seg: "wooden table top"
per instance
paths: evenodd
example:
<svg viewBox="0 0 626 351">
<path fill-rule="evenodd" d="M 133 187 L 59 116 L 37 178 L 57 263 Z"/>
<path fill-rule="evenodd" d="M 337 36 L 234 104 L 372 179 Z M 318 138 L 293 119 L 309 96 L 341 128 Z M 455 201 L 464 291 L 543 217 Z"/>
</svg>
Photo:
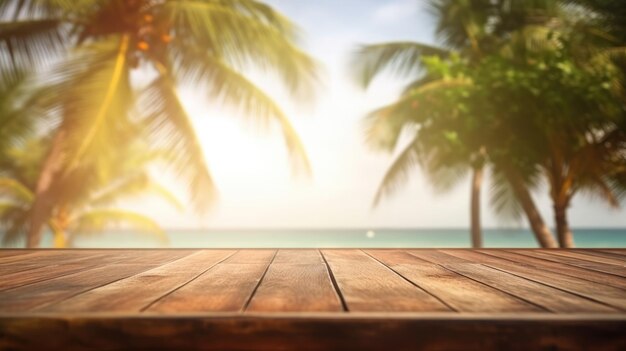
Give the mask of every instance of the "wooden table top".
<svg viewBox="0 0 626 351">
<path fill-rule="evenodd" d="M 526 321 L 543 322 L 543 328 L 552 323 L 583 323 L 587 333 L 600 323 L 609 329 L 626 327 L 626 249 L 547 250 L 533 249 L 320 249 L 123 249 L 19 250 L 5 249 L 0 251 L 0 350 L 4 339 L 13 348 L 20 333 L 54 332 L 61 322 L 65 329 L 106 321 L 124 331 L 128 323 L 165 323 L 174 319 L 206 325 L 220 321 L 229 325 L 262 320 L 266 323 L 319 323 L 325 328 L 376 321 L 401 325 L 405 328 L 420 321 L 445 322 L 450 326 L 470 320 L 474 326 L 495 321 L 499 323 Z M 36 329 L 29 321 L 38 323 Z"/>
</svg>

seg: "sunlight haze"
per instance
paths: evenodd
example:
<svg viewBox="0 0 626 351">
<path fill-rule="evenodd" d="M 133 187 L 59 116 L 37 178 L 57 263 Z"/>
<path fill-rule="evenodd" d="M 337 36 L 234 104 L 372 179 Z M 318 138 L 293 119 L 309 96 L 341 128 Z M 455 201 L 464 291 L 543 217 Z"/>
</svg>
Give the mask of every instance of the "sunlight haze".
<svg viewBox="0 0 626 351">
<path fill-rule="evenodd" d="M 290 166 L 286 148 L 275 124 L 265 128 L 244 123 L 245 117 L 232 108 L 220 108 L 200 91 L 182 88 L 180 96 L 193 120 L 204 150 L 207 163 L 218 187 L 219 200 L 208 214 L 198 216 L 191 211 L 182 213 L 160 204 L 147 201 L 135 202 L 131 206 L 147 207 L 164 227 L 251 228 L 420 227 L 467 227 L 469 223 L 469 177 L 449 193 L 438 194 L 425 180 L 418 168 L 413 172 L 409 184 L 392 197 L 383 201 L 377 208 L 372 208 L 372 200 L 377 187 L 392 159 L 390 155 L 372 150 L 365 145 L 361 121 L 366 113 L 397 98 L 405 80 L 388 75 L 378 79 L 366 92 L 357 85 L 349 74 L 349 55 L 361 44 L 407 40 L 435 43 L 433 22 L 426 9 L 420 7 L 418 1 L 329 1 L 271 0 L 269 4 L 293 20 L 302 30 L 302 45 L 321 65 L 320 83 L 312 103 L 300 103 L 288 95 L 275 77 L 252 71 L 252 80 L 273 97 L 291 120 L 305 146 L 313 171 L 312 177 L 294 174 Z M 626 225 L 626 210 L 609 210 L 605 204 L 581 196 L 576 198 L 571 210 L 571 222 L 574 227 L 617 227 Z M 489 210 L 488 191 L 483 193 L 483 222 L 486 227 L 526 227 L 526 221 L 508 222 L 498 218 Z M 546 218 L 550 217 L 550 202 L 544 191 L 536 193 L 537 202 Z"/>
</svg>

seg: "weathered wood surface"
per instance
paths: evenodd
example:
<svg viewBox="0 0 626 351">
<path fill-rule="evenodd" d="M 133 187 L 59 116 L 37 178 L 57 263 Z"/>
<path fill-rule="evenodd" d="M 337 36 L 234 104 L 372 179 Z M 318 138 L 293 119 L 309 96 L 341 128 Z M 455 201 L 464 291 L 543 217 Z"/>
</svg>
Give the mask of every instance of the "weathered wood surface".
<svg viewBox="0 0 626 351">
<path fill-rule="evenodd" d="M 562 349 L 625 350 L 626 341 L 626 249 L 586 250 L 493 249 L 477 250 L 451 249 L 327 249 L 113 250 L 0 250 L 0 349 L 91 349 L 95 348 L 194 349 L 226 350 L 235 349 L 337 349 L 341 350 L 392 349 Z"/>
</svg>

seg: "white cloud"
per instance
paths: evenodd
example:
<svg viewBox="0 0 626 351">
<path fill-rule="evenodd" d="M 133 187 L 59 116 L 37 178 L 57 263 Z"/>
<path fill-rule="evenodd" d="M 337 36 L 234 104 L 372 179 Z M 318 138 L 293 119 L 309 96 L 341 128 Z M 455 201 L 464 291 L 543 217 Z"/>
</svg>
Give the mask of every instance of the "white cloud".
<svg viewBox="0 0 626 351">
<path fill-rule="evenodd" d="M 374 21 L 381 23 L 391 23 L 399 20 L 404 19 L 415 16 L 419 9 L 419 2 L 415 0 L 400 0 L 387 3 L 375 9 L 373 13 L 373 17 Z"/>
</svg>

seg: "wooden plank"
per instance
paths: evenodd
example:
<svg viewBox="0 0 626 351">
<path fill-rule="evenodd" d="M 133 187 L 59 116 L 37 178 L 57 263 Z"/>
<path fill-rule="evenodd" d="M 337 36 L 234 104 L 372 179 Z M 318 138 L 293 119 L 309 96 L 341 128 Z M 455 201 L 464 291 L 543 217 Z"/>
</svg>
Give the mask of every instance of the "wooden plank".
<svg viewBox="0 0 626 351">
<path fill-rule="evenodd" d="M 524 255 L 540 258 L 554 262 L 566 264 L 590 270 L 612 274 L 622 277 L 626 277 L 626 270 L 623 268 L 618 266 L 594 263 L 565 256 L 551 255 L 545 252 L 550 250 L 514 250 L 513 252 Z"/>
<path fill-rule="evenodd" d="M 31 284 L 14 289 L 0 292 L 0 312 L 22 312 L 27 311 L 69 298 L 80 293 L 114 281 L 119 280 L 154 267 L 154 265 L 126 264 L 112 264 L 82 271 L 70 275 Z"/>
<path fill-rule="evenodd" d="M 0 267 L 5 268 L 13 269 L 13 273 L 5 273 L 2 280 L 0 280 L 0 291 L 15 288 L 36 282 L 43 281 L 71 274 L 106 264 L 115 263 L 125 263 L 162 264 L 181 257 L 188 254 L 190 252 L 175 251 L 171 252 L 165 251 L 143 251 L 139 255 L 128 252 L 116 252 L 102 253 L 91 252 L 87 255 L 76 252 L 68 258 L 62 260 L 54 265 L 45 265 L 43 266 L 39 263 L 35 266 L 28 265 L 29 269 L 21 270 L 7 264 L 8 267 Z"/>
<path fill-rule="evenodd" d="M 326 266 L 317 250 L 280 250 L 253 297 L 247 309 L 250 312 L 308 312 L 341 312 L 343 308 L 338 295 L 334 288 Z"/>
<path fill-rule="evenodd" d="M 43 310 L 48 311 L 77 312 L 92 311 L 139 311 L 164 295 L 195 278 L 215 264 L 225 259 L 235 252 L 231 250 L 202 250 L 172 262 L 88 291 L 65 300 L 61 303 L 48 306 Z"/>
<path fill-rule="evenodd" d="M 27 254 L 32 252 L 30 250 L 22 249 L 12 249 L 0 248 L 0 259 L 7 257 L 9 257 Z"/>
<path fill-rule="evenodd" d="M 605 312 L 604 313 L 616 312 L 616 310 L 607 306 L 598 303 L 554 288 L 489 267 L 479 264 L 454 264 L 445 266 L 449 269 L 470 278 L 510 294 L 554 312 L 567 313 Z"/>
<path fill-rule="evenodd" d="M 582 250 L 577 250 L 577 252 L 580 251 L 589 255 L 618 259 L 624 262 L 626 262 L 626 256 L 617 253 L 600 250 L 594 249 L 584 249 L 584 251 Z"/>
<path fill-rule="evenodd" d="M 34 268 L 29 270 L 6 274 L 5 274 L 0 282 L 0 291 L 12 289 L 33 283 L 47 280 L 86 270 L 98 266 L 98 264 L 89 264 L 83 263 L 81 264 L 67 264 Z"/>
<path fill-rule="evenodd" d="M 273 264 L 279 264 L 283 263 L 294 264 L 325 264 L 318 250 L 304 249 L 280 249 L 274 259 Z"/>
<path fill-rule="evenodd" d="M 448 318 L 424 315 L 407 317 L 388 315 L 375 317 L 346 315 L 344 319 L 329 314 L 322 316 L 232 315 L 228 316 L 118 316 L 112 317 L 90 316 L 0 317 L 0 349 L 13 350 L 45 350 L 94 349 L 117 350 L 131 349 L 152 350 L 342 350 L 356 351 L 377 350 L 466 350 L 475 351 L 498 350 L 524 351 L 529 350 L 576 350 L 617 351 L 626 349 L 626 319 L 622 317 L 613 319 L 578 316 L 574 318 L 538 316 L 527 317 L 518 315 L 506 318 L 494 318 L 490 316 L 462 316 L 455 314 Z"/>
<path fill-rule="evenodd" d="M 621 309 L 626 311 L 626 290 L 615 288 L 607 285 L 594 283 L 580 279 L 539 269 L 519 265 L 500 263 L 501 264 L 489 263 L 488 266 L 495 268 L 538 282 L 592 299 Z"/>
<path fill-rule="evenodd" d="M 626 260 L 622 259 L 603 257 L 592 255 L 585 253 L 568 250 L 546 250 L 545 253 L 555 255 L 568 257 L 590 262 L 595 263 L 599 263 L 609 265 L 614 265 L 622 267 L 626 267 Z"/>
<path fill-rule="evenodd" d="M 498 263 L 502 262 L 502 258 L 495 257 L 487 254 L 492 251 L 502 251 L 500 250 L 476 250 L 441 250 L 441 252 L 469 261 L 473 263 Z"/>
<path fill-rule="evenodd" d="M 31 264 L 32 262 L 36 262 L 41 265 L 46 265 L 55 264 L 61 261 L 78 257 L 90 257 L 94 255 L 102 255 L 102 257 L 107 257 L 105 250 L 72 250 L 61 249 L 57 250 L 28 250 L 30 253 L 0 258 L 0 263 L 2 266 L 9 264 L 16 266 L 23 264 Z"/>
<path fill-rule="evenodd" d="M 365 251 L 384 263 L 395 271 L 433 295 L 434 295 L 459 312 L 539 312 L 543 310 L 524 301 L 458 274 L 435 264 L 423 262 L 414 257 L 412 263 L 410 259 L 411 255 L 402 255 L 397 251 L 370 250 Z"/>
<path fill-rule="evenodd" d="M 500 250 L 481 250 L 480 253 L 496 259 L 484 261 L 487 263 L 500 263 L 508 261 L 513 262 L 517 264 L 544 270 L 586 280 L 597 283 L 604 284 L 619 288 L 626 289 L 626 279 L 610 274 L 586 269 L 579 267 L 568 265 L 520 254 L 515 251 L 511 252 Z M 467 254 L 464 251 L 463 255 Z"/>
<path fill-rule="evenodd" d="M 119 263 L 146 264 L 165 264 L 177 260 L 195 253 L 199 251 L 195 249 L 191 250 L 187 249 L 179 250 L 177 249 L 173 250 L 167 249 L 169 250 L 143 250 L 139 252 L 130 252 L 126 254 L 126 257 Z"/>
<path fill-rule="evenodd" d="M 267 268 L 268 264 L 228 264 L 220 263 L 186 285 L 159 300 L 148 308 L 146 311 L 166 313 L 201 312 L 233 312 L 242 311 Z"/>
<path fill-rule="evenodd" d="M 609 253 L 617 255 L 621 257 L 626 257 L 626 249 L 603 249 L 599 250 L 595 250 Z"/>
<path fill-rule="evenodd" d="M 116 258 L 120 257 L 120 254 L 109 254 L 94 252 L 77 252 L 73 253 L 59 252 L 60 255 L 54 255 L 53 261 L 46 256 L 41 257 L 35 256 L 27 256 L 31 258 L 26 260 L 22 260 L 5 263 L 0 263 L 0 275 L 7 276 L 5 275 L 36 269 L 52 267 L 62 264 L 68 264 L 79 263 L 96 259 L 101 260 L 99 264 L 115 262 Z"/>
<path fill-rule="evenodd" d="M 350 311 L 449 311 L 449 308 L 432 296 L 408 282 L 388 268 L 361 252 L 353 250 L 323 250 L 322 253 L 326 259 L 334 277 Z"/>
<path fill-rule="evenodd" d="M 466 263 L 470 263 L 472 262 L 442 252 L 442 251 L 431 249 L 425 249 L 421 250 L 409 250 L 408 252 L 413 255 L 425 261 L 438 264 Z"/>
<path fill-rule="evenodd" d="M 240 250 L 223 262 L 226 264 L 269 264 L 276 254 L 277 250 L 271 249 L 247 249 L 243 250 Z"/>
</svg>

